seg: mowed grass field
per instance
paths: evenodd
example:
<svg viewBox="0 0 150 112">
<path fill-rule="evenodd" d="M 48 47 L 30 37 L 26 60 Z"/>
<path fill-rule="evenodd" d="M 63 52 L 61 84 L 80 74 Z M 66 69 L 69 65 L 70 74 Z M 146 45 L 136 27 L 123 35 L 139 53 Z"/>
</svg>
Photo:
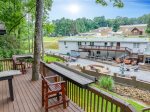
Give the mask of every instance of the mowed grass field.
<svg viewBox="0 0 150 112">
<path fill-rule="evenodd" d="M 64 38 L 65 37 L 44 37 L 44 48 L 47 49 L 58 49 L 58 41 Z"/>
<path fill-rule="evenodd" d="M 58 49 L 59 48 L 58 43 L 58 41 L 66 37 L 45 37 L 43 38 L 44 40 L 44 48 L 47 49 Z M 26 41 L 24 42 L 23 51 L 24 49 L 26 53 L 27 52 L 29 51 L 28 46 L 28 41 Z M 32 41 L 30 41 L 30 45 L 32 45 Z"/>
</svg>

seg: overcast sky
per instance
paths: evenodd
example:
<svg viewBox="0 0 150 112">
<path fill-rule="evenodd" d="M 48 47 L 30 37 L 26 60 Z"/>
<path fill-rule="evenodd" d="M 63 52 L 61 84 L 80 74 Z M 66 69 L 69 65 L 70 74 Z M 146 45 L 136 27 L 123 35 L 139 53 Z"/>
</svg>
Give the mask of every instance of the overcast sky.
<svg viewBox="0 0 150 112">
<path fill-rule="evenodd" d="M 82 17 L 91 18 L 91 19 L 98 16 L 104 16 L 107 18 L 115 18 L 116 16 L 129 17 L 137 17 L 141 16 L 145 14 L 149 14 L 150 12 L 150 0 L 123 0 L 125 6 L 123 7 L 125 8 L 118 9 L 120 8 L 112 7 L 111 3 L 109 6 L 105 7 L 104 7 L 100 5 L 95 3 L 95 0 L 53 0 L 53 3 L 51 12 L 49 14 L 49 19 L 52 20 L 59 19 L 63 17 L 71 19 L 82 18 Z"/>
</svg>

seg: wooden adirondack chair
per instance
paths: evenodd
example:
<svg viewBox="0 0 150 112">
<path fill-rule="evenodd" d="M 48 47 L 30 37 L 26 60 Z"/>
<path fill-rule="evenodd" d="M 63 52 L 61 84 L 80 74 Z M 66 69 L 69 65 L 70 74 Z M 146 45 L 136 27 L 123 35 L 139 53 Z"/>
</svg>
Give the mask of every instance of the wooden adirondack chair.
<svg viewBox="0 0 150 112">
<path fill-rule="evenodd" d="M 48 112 L 48 108 L 49 109 L 56 106 L 63 104 L 63 108 L 65 109 L 68 104 L 69 100 L 66 95 L 66 89 L 65 87 L 66 83 L 65 81 L 57 82 L 58 76 L 56 75 L 52 76 L 50 76 L 46 77 L 42 76 L 42 104 L 43 108 L 45 105 L 45 112 Z M 56 104 L 53 104 L 49 105 L 48 101 L 49 103 L 48 99 L 55 98 L 55 97 L 57 98 L 57 102 L 54 103 Z M 53 78 L 55 82 L 53 83 L 52 83 L 47 79 L 51 79 Z"/>
</svg>

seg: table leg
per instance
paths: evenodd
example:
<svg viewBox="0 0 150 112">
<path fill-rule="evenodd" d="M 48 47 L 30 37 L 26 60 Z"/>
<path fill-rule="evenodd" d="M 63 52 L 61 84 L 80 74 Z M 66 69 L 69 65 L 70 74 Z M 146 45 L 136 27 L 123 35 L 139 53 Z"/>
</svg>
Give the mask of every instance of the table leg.
<svg viewBox="0 0 150 112">
<path fill-rule="evenodd" d="M 13 79 L 8 79 L 9 89 L 10 97 L 13 102 L 14 100 L 13 87 L 12 80 Z"/>
</svg>

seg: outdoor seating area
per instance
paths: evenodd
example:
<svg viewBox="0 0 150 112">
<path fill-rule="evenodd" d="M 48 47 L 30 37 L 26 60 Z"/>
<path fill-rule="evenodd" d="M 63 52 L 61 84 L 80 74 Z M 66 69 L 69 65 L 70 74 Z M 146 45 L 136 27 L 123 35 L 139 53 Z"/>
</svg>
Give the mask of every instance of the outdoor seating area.
<svg viewBox="0 0 150 112">
<path fill-rule="evenodd" d="M 14 101 L 12 102 L 9 97 L 10 97 L 9 94 L 8 82 L 6 80 L 2 81 L 0 81 L 0 112 L 45 112 L 45 110 L 42 106 L 42 98 L 41 89 L 42 85 L 42 81 L 41 77 L 40 80 L 32 82 L 31 79 L 31 69 L 27 69 L 27 71 L 26 75 L 21 75 L 14 77 L 13 81 L 14 89 Z M 69 105 L 65 110 L 62 105 L 59 105 L 48 110 L 50 111 L 47 112 L 84 112 L 80 108 L 71 101 L 70 100 Z M 51 98 L 48 103 L 50 104 L 48 105 L 55 104 L 56 104 L 56 98 Z"/>
<path fill-rule="evenodd" d="M 33 58 L 33 55 L 13 55 L 12 58 L 13 59 L 13 68 L 14 70 L 20 70 L 22 72 L 22 74 L 25 74 L 26 73 L 26 68 L 31 67 L 31 64 L 30 64 L 30 66 L 25 64 L 27 64 L 27 59 L 30 59 L 31 60 Z M 31 63 L 31 62 L 30 62 Z M 29 64 L 29 63 L 28 63 Z"/>
<path fill-rule="evenodd" d="M 63 104 L 63 107 L 65 110 L 68 105 L 69 107 L 69 100 L 66 95 L 66 82 L 64 81 L 58 81 L 58 77 L 60 76 L 57 75 L 53 75 L 55 76 L 48 76 L 46 77 L 42 76 L 42 104 L 43 108 L 45 105 L 45 112 L 48 112 L 48 110 L 56 106 Z M 48 101 L 49 103 L 48 99 L 55 98 L 55 97 L 57 98 L 57 102 L 53 104 L 52 103 L 49 107 Z M 47 79 L 53 79 L 54 81 L 55 82 L 51 82 Z"/>
<path fill-rule="evenodd" d="M 101 65 L 88 65 L 90 66 L 86 66 L 86 69 L 92 70 L 96 70 L 100 72 L 101 73 L 106 74 L 112 72 L 108 69 L 110 68 L 107 68 Z"/>
<path fill-rule="evenodd" d="M 113 57 L 103 56 L 90 56 L 90 55 L 86 57 L 89 59 L 91 59 L 104 61 L 113 61 Z"/>
</svg>

